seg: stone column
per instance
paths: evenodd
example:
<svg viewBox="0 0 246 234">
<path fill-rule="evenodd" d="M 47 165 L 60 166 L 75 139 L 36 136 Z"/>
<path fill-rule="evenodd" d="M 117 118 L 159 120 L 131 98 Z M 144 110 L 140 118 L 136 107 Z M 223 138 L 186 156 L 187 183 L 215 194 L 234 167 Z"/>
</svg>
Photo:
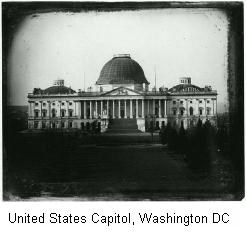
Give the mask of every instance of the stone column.
<svg viewBox="0 0 246 234">
<path fill-rule="evenodd" d="M 66 101 L 67 108 L 66 113 L 66 117 L 69 117 L 69 101 Z"/>
<path fill-rule="evenodd" d="M 47 117 L 50 118 L 51 117 L 50 110 L 51 112 L 51 107 L 50 109 L 51 105 L 50 101 L 47 101 L 48 105 L 47 112 Z"/>
<path fill-rule="evenodd" d="M 214 115 L 217 115 L 217 97 L 215 100 L 215 109 L 214 107 L 215 111 L 214 109 Z"/>
<path fill-rule="evenodd" d="M 153 115 L 155 115 L 155 99 L 153 99 Z"/>
<path fill-rule="evenodd" d="M 126 111 L 126 100 L 124 100 L 124 108 L 125 112 L 124 110 L 125 114 L 124 112 L 124 118 L 127 118 Z"/>
<path fill-rule="evenodd" d="M 112 103 L 113 101 L 112 105 L 113 105 L 112 109 L 113 107 L 112 113 L 113 111 L 112 116 L 113 120 L 115 117 L 115 104 L 113 99 Z"/>
<path fill-rule="evenodd" d="M 165 102 L 165 114 L 163 115 L 167 116 L 167 105 L 168 103 L 166 99 Z"/>
<path fill-rule="evenodd" d="M 147 115 L 151 114 L 150 113 L 150 100 L 148 98 L 147 103 Z"/>
<path fill-rule="evenodd" d="M 109 118 L 109 100 L 107 100 L 107 115 Z"/>
<path fill-rule="evenodd" d="M 133 118 L 132 111 L 132 99 L 130 99 L 130 118 Z"/>
<path fill-rule="evenodd" d="M 136 99 L 136 118 L 140 117 L 139 116 L 138 111 L 138 99 Z"/>
<path fill-rule="evenodd" d="M 101 118 L 103 114 L 103 100 L 101 100 Z"/>
<path fill-rule="evenodd" d="M 94 117 L 98 118 L 98 110 L 97 99 L 95 102 L 95 114 L 96 116 Z"/>
<path fill-rule="evenodd" d="M 84 100 L 84 119 L 87 119 L 86 112 L 86 100 Z"/>
<path fill-rule="evenodd" d="M 142 118 L 146 117 L 144 115 L 144 99 L 142 99 Z"/>
<path fill-rule="evenodd" d="M 206 103 L 207 105 L 206 101 L 207 103 L 207 99 L 204 99 L 204 104 L 205 102 L 204 106 L 205 108 L 204 113 L 205 111 L 204 115 L 207 116 Z"/>
<path fill-rule="evenodd" d="M 159 118 L 161 118 L 161 100 L 159 98 Z"/>
<path fill-rule="evenodd" d="M 120 111 L 120 100 L 118 100 L 118 118 L 121 118 Z"/>
<path fill-rule="evenodd" d="M 188 107 L 188 104 L 189 100 L 187 99 L 185 99 L 186 103 L 186 113 L 187 117 L 189 113 Z"/>
<path fill-rule="evenodd" d="M 92 101 L 90 99 L 90 119 L 92 119 Z"/>
<path fill-rule="evenodd" d="M 81 119 L 81 101 L 79 101 L 78 104 L 78 118 Z"/>
</svg>

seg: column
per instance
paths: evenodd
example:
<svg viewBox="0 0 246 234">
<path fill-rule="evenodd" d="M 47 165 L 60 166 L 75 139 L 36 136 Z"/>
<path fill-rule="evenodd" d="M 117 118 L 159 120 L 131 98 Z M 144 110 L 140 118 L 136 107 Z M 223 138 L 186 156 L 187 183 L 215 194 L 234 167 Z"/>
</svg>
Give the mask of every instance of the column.
<svg viewBox="0 0 246 234">
<path fill-rule="evenodd" d="M 103 100 L 101 100 L 101 118 L 103 114 Z"/>
<path fill-rule="evenodd" d="M 112 113 L 113 111 L 112 116 L 113 120 L 115 117 L 115 107 L 114 103 L 115 104 L 113 99 L 112 103 L 113 101 L 112 105 L 113 105 L 112 109 L 113 107 Z"/>
<path fill-rule="evenodd" d="M 153 99 L 153 115 L 155 115 L 155 99 Z"/>
<path fill-rule="evenodd" d="M 159 98 L 159 118 L 161 118 L 161 100 Z"/>
<path fill-rule="evenodd" d="M 151 114 L 150 113 L 150 107 L 149 109 L 150 105 L 150 100 L 148 98 L 147 103 L 147 115 Z"/>
<path fill-rule="evenodd" d="M 214 115 L 215 115 L 214 106 L 214 100 L 212 99 L 211 98 L 212 102 L 212 109 L 211 114 Z"/>
<path fill-rule="evenodd" d="M 97 99 L 95 102 L 95 114 L 96 116 L 94 117 L 98 118 L 98 110 Z"/>
<path fill-rule="evenodd" d="M 50 101 L 47 101 L 48 105 L 47 112 L 47 117 L 51 118 L 49 117 L 51 117 L 50 113 L 50 109 L 51 105 Z"/>
<path fill-rule="evenodd" d="M 138 99 L 136 99 L 136 118 L 140 117 L 139 116 L 138 111 Z"/>
<path fill-rule="evenodd" d="M 185 99 L 186 103 L 186 115 L 188 116 L 189 111 L 188 108 L 188 104 L 189 100 L 187 99 Z"/>
<path fill-rule="evenodd" d="M 124 118 L 127 118 L 126 111 L 126 100 L 124 100 L 124 108 L 125 112 L 124 110 L 125 114 L 124 112 Z"/>
<path fill-rule="evenodd" d="M 130 118 L 133 118 L 132 113 L 132 99 L 130 99 Z"/>
<path fill-rule="evenodd" d="M 204 115 L 207 116 L 206 103 L 207 105 L 206 101 L 207 103 L 207 99 L 204 99 L 205 105 L 204 104 L 205 108 L 204 113 L 205 111 Z"/>
<path fill-rule="evenodd" d="M 109 118 L 109 100 L 107 100 L 107 115 Z"/>
<path fill-rule="evenodd" d="M 146 117 L 144 115 L 144 99 L 142 99 L 142 118 Z"/>
<path fill-rule="evenodd" d="M 90 99 L 90 119 L 92 119 L 92 101 Z"/>
<path fill-rule="evenodd" d="M 79 101 L 78 104 L 78 118 L 81 119 L 81 101 Z"/>
<path fill-rule="evenodd" d="M 86 112 L 86 100 L 84 100 L 84 119 L 87 119 Z"/>
<path fill-rule="evenodd" d="M 165 98 L 163 101 L 163 117 L 165 117 Z"/>
<path fill-rule="evenodd" d="M 118 100 L 118 118 L 121 118 L 120 111 L 120 100 Z"/>
<path fill-rule="evenodd" d="M 66 101 L 67 108 L 66 113 L 66 117 L 69 117 L 69 101 Z"/>
<path fill-rule="evenodd" d="M 167 116 L 167 104 L 168 104 L 167 100 L 165 100 L 165 116 Z"/>
<path fill-rule="evenodd" d="M 214 115 L 217 115 L 217 97 L 215 100 L 215 108 Z"/>
</svg>

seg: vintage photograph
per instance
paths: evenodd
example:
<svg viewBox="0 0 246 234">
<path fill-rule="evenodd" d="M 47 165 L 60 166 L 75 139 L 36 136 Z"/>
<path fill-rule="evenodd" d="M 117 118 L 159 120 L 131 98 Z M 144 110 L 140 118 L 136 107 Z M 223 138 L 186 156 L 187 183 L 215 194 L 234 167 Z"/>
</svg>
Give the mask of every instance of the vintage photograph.
<svg viewBox="0 0 246 234">
<path fill-rule="evenodd" d="M 200 3 L 150 2 L 127 3 L 37 2 L 3 2 L 2 6 L 3 90 L 3 201 L 35 201 L 66 200 L 70 201 L 105 200 L 175 201 L 184 200 L 240 200 L 244 198 L 244 109 L 243 44 L 243 3 L 239 2 Z"/>
</svg>

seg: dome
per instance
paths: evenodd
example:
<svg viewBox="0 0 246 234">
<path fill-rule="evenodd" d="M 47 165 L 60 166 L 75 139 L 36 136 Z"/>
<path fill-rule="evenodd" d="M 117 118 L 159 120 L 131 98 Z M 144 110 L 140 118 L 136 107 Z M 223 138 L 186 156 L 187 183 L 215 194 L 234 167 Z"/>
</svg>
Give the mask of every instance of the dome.
<svg viewBox="0 0 246 234">
<path fill-rule="evenodd" d="M 97 85 L 112 84 L 141 84 L 145 83 L 149 84 L 144 74 L 142 67 L 127 54 L 123 54 L 121 55 L 117 55 L 115 56 L 103 66 L 99 78 L 96 83 Z"/>
<path fill-rule="evenodd" d="M 72 89 L 65 86 L 52 86 L 44 90 L 43 91 L 44 94 L 71 94 L 76 92 Z"/>
</svg>

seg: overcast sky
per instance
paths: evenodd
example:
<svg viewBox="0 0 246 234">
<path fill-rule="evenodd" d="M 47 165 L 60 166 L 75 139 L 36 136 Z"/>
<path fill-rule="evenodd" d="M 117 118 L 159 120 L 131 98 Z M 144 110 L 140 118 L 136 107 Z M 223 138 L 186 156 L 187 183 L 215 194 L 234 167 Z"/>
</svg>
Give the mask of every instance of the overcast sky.
<svg viewBox="0 0 246 234">
<path fill-rule="evenodd" d="M 9 83 L 8 87 L 10 95 L 9 104 L 18 105 L 27 105 L 27 93 L 32 91 L 34 87 L 46 88 L 52 85 L 54 79 L 65 79 L 65 85 L 77 90 L 84 87 L 84 73 L 86 87 L 93 86 L 99 77 L 100 71 L 104 64 L 116 54 L 121 53 L 127 53 L 142 66 L 147 80 L 151 83 L 150 87 L 154 86 L 155 69 L 156 67 L 157 86 L 164 86 L 170 88 L 178 83 L 179 77 L 188 76 L 192 78 L 192 83 L 199 86 L 211 85 L 213 89 L 218 91 L 218 102 L 225 102 L 227 98 L 227 30 L 228 24 L 226 15 L 222 12 L 216 10 L 200 9 L 162 9 L 156 10 L 109 12 L 71 13 L 47 13 L 26 17 L 15 35 L 8 61 L 9 75 Z"/>
</svg>

